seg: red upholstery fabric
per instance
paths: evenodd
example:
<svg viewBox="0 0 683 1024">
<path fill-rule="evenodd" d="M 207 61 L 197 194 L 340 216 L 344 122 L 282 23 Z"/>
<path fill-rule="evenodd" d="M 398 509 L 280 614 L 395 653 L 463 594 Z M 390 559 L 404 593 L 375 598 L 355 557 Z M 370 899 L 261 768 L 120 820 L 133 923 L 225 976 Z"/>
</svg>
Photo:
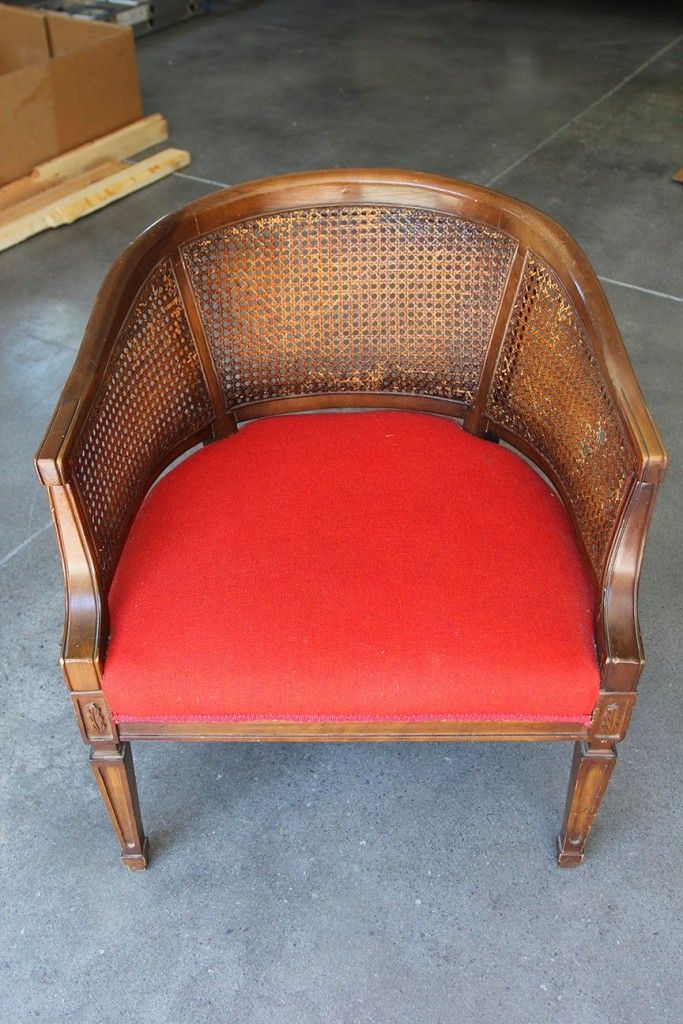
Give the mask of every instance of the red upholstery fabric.
<svg viewBox="0 0 683 1024">
<path fill-rule="evenodd" d="M 368 412 L 280 417 L 252 422 L 236 435 L 193 454 L 159 482 L 141 507 L 124 551 L 110 592 L 111 636 L 102 688 L 118 720 L 403 720 L 464 719 L 587 720 L 595 706 L 599 684 L 592 624 L 593 593 L 564 506 L 540 477 L 512 452 L 469 435 L 454 421 L 416 413 Z"/>
</svg>

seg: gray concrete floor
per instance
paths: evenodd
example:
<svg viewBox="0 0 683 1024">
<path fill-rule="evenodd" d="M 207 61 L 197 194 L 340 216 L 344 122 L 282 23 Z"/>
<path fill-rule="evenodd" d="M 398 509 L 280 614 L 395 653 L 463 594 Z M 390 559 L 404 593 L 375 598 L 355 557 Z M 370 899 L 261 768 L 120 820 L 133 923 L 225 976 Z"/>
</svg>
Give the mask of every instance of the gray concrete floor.
<svg viewBox="0 0 683 1024">
<path fill-rule="evenodd" d="M 0 937 L 0 1018 L 3 1022 L 196 1021 L 435 1024 L 470 1019 L 522 1022 L 678 1022 L 683 1018 L 680 951 L 681 685 L 683 439 L 681 373 L 683 188 L 669 179 L 681 164 L 681 24 L 651 5 L 405 2 L 346 3 L 266 0 L 140 41 L 138 57 L 146 108 L 169 116 L 173 143 L 192 150 L 189 169 L 71 227 L 44 234 L 0 256 L 0 425 L 0 633 L 3 910 Z M 641 593 L 642 626 L 649 660 L 634 721 L 581 870 L 557 870 L 551 844 L 561 816 L 571 751 L 563 746 L 147 746 L 136 754 L 141 796 L 155 859 L 141 876 L 124 871 L 68 708 L 57 664 L 62 607 L 60 570 L 43 497 L 34 481 L 30 460 L 74 356 L 98 285 L 115 254 L 149 222 L 224 183 L 305 167 L 381 164 L 426 169 L 492 184 L 548 211 L 576 235 L 601 275 L 652 410 L 669 446 L 672 464 L 652 530 Z"/>
</svg>

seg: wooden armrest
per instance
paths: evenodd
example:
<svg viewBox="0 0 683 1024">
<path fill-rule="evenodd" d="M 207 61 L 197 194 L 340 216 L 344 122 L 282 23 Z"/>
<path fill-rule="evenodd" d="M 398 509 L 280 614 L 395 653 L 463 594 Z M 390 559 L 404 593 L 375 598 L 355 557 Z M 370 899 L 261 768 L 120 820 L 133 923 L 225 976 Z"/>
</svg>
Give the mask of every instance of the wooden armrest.
<svg viewBox="0 0 683 1024">
<path fill-rule="evenodd" d="M 643 662 L 637 612 L 637 594 L 643 550 L 657 490 L 666 470 L 666 451 L 648 411 L 605 295 L 583 252 L 571 237 L 554 223 L 539 215 L 535 232 L 517 228 L 522 241 L 513 287 L 508 289 L 507 306 L 499 312 L 502 328 L 489 356 L 488 374 L 483 375 L 487 393 L 477 399 L 482 415 L 482 432 L 494 431 L 530 457 L 552 480 L 572 517 L 593 574 L 597 594 L 596 635 L 604 689 L 634 690 Z"/>
<path fill-rule="evenodd" d="M 36 458 L 37 475 L 48 490 L 64 568 L 67 603 L 62 659 L 68 682 L 73 689 L 99 689 L 101 661 L 108 634 L 107 594 L 121 549 L 138 508 L 148 490 L 168 464 L 209 435 L 214 414 L 171 259 L 159 253 L 157 244 L 172 230 L 176 217 L 170 217 L 145 233 L 115 263 L 101 288 L 80 350 Z"/>
<path fill-rule="evenodd" d="M 611 545 L 598 579 L 600 600 L 596 616 L 596 639 L 602 672 L 602 689 L 609 691 L 634 691 L 644 664 L 644 658 L 638 618 L 638 590 L 645 544 L 659 486 L 665 475 L 667 463 L 666 450 L 646 405 L 621 336 L 602 288 L 579 247 L 572 243 L 584 259 L 581 273 L 576 273 L 571 283 L 564 280 L 592 342 L 593 351 L 615 410 L 624 426 L 634 455 L 634 473 L 615 521 Z"/>
</svg>

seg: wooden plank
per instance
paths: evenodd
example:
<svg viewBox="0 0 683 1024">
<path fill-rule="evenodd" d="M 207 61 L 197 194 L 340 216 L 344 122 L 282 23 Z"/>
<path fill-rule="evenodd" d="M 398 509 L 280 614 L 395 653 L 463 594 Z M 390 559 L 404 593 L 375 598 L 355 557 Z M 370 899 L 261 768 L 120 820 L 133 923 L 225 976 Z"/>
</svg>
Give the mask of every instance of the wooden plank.
<svg viewBox="0 0 683 1024">
<path fill-rule="evenodd" d="M 80 187 L 51 202 L 38 202 L 43 197 L 37 196 L 30 201 L 36 207 L 18 217 L 10 216 L 11 211 L 7 211 L 5 222 L 0 225 L 0 252 L 46 229 L 68 224 L 160 179 L 189 164 L 191 156 L 186 151 L 170 148 L 140 162 L 128 165 L 112 174 Z"/>
<path fill-rule="evenodd" d="M 30 174 L 0 188 L 0 210 L 5 209 L 60 182 L 84 173 L 96 165 L 109 161 L 121 161 L 168 138 L 168 124 L 164 117 L 158 113 L 141 119 L 36 166 Z"/>
<path fill-rule="evenodd" d="M 204 742 L 379 742 L 401 741 L 424 742 L 453 741 L 550 741 L 586 738 L 588 727 L 581 722 L 470 721 L 443 721 L 420 722 L 297 722 L 279 721 L 225 722 L 139 722 L 119 723 L 117 729 L 121 740 L 176 740 Z"/>
<path fill-rule="evenodd" d="M 106 161 L 81 174 L 55 185 L 12 205 L 4 210 L 0 210 L 0 228 L 46 207 L 92 183 L 99 181 L 119 171 L 128 169 L 128 164 L 117 161 Z"/>
</svg>

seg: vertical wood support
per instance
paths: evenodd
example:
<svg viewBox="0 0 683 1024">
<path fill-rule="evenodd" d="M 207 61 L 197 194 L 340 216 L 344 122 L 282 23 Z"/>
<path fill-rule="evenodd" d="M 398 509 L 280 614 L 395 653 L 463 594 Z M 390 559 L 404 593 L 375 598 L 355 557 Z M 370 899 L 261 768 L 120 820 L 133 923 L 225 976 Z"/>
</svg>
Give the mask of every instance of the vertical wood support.
<svg viewBox="0 0 683 1024">
<path fill-rule="evenodd" d="M 496 316 L 480 377 L 474 402 L 466 415 L 463 423 L 464 429 L 478 436 L 486 436 L 489 432 L 489 424 L 485 412 L 489 393 L 493 380 L 501 348 L 524 271 L 527 252 L 525 247 L 519 246 L 514 255 Z"/>
<path fill-rule="evenodd" d="M 591 748 L 584 742 L 576 742 L 574 749 L 563 827 L 557 841 L 559 866 L 573 866 L 581 863 L 584 856 L 584 848 L 616 763 L 617 755 L 615 746 Z"/>
<path fill-rule="evenodd" d="M 143 831 L 130 743 L 123 743 L 105 748 L 94 747 L 91 752 L 90 763 L 101 794 L 120 844 L 122 861 L 128 867 L 134 870 L 142 870 L 148 866 L 148 841 Z"/>
<path fill-rule="evenodd" d="M 207 341 L 191 281 L 181 255 L 177 251 L 173 258 L 173 268 L 185 311 L 202 369 L 214 412 L 213 431 L 214 439 L 223 438 L 237 431 L 237 423 L 233 412 L 227 409 L 226 404 L 211 351 Z"/>
</svg>

